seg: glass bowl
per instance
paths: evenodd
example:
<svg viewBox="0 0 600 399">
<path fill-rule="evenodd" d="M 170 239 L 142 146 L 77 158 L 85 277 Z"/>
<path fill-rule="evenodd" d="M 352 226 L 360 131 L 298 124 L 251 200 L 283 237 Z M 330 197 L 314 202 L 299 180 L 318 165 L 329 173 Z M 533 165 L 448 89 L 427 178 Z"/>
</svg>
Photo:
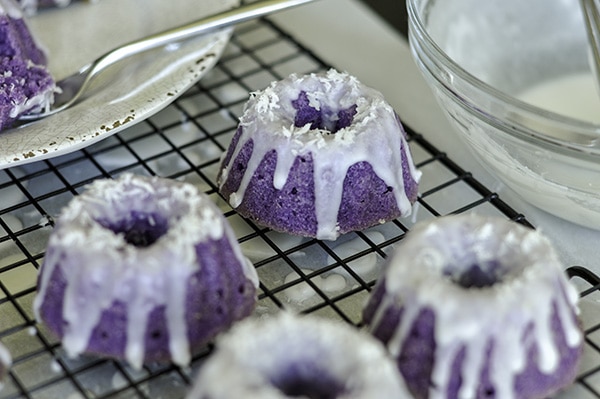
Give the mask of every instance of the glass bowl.
<svg viewBox="0 0 600 399">
<path fill-rule="evenodd" d="M 494 175 L 530 203 L 554 215 L 591 228 L 600 230 L 600 104 L 589 62 L 588 44 L 578 0 L 512 0 L 492 1 L 470 0 L 407 0 L 409 19 L 409 41 L 415 61 L 451 123 L 479 161 Z"/>
</svg>

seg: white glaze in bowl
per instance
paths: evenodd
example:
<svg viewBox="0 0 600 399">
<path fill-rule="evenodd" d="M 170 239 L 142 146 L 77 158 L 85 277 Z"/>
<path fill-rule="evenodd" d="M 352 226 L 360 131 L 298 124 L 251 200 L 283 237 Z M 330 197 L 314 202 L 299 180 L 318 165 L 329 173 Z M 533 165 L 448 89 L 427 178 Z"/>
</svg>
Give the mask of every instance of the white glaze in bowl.
<svg viewBox="0 0 600 399">
<path fill-rule="evenodd" d="M 581 12 L 577 0 L 509 0 L 501 2 L 481 2 L 474 0 L 408 0 L 410 42 L 415 60 L 449 119 L 481 164 L 530 203 L 550 213 L 576 223 L 596 229 L 600 229 L 600 126 L 531 105 L 519 99 L 522 94 L 533 87 L 572 75 L 589 73 L 588 50 Z"/>
</svg>

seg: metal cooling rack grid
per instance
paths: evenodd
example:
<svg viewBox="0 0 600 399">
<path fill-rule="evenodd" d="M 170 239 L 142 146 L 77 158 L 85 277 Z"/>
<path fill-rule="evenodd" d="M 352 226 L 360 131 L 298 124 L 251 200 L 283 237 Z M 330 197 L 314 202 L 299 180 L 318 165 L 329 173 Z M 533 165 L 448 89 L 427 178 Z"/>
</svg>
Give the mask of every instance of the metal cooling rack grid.
<svg viewBox="0 0 600 399">
<path fill-rule="evenodd" d="M 14 363 L 0 399 L 27 398 L 172 398 L 183 397 L 196 371 L 210 351 L 210 347 L 196 356 L 189 370 L 166 365 L 149 365 L 138 372 L 119 362 L 87 357 L 68 359 L 57 341 L 40 325 L 35 323 L 31 309 L 38 267 L 41 263 L 54 215 L 88 183 L 95 179 L 127 172 L 159 175 L 195 183 L 217 202 L 232 225 L 246 254 L 256 266 L 261 282 L 257 315 L 275 312 L 282 308 L 342 319 L 357 326 L 360 322 L 360 312 L 385 256 L 416 222 L 448 213 L 475 212 L 502 216 L 526 224 L 526 219 L 512 209 L 418 134 L 408 129 L 415 163 L 423 172 L 421 194 L 414 215 L 361 232 L 349 234 L 333 243 L 294 238 L 266 230 L 240 217 L 217 196 L 214 177 L 219 164 L 219 158 L 231 138 L 248 92 L 260 89 L 292 72 L 307 73 L 326 69 L 327 65 L 271 22 L 264 20 L 239 26 L 219 65 L 198 84 L 160 113 L 91 147 L 58 158 L 0 171 L 0 338 L 12 353 Z M 586 318 L 588 348 L 581 378 L 565 397 L 600 398 L 600 316 Z M 587 304 L 594 304 L 600 293 L 592 277 L 578 280 Z M 584 271 L 573 269 L 573 275 L 585 275 Z"/>
</svg>

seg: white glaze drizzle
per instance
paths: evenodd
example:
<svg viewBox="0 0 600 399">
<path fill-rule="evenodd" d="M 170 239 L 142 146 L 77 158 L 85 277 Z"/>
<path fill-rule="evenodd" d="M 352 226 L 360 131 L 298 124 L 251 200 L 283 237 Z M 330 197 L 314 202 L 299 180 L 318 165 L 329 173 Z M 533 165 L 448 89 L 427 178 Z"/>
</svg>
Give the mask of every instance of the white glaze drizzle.
<svg viewBox="0 0 600 399">
<path fill-rule="evenodd" d="M 244 109 L 240 122 L 243 132 L 229 162 L 221 172 L 220 185 L 225 183 L 230 168 L 246 142 L 253 141 L 253 151 L 238 190 L 230 196 L 229 201 L 232 207 L 237 208 L 243 200 L 248 184 L 265 155 L 275 149 L 277 153 L 277 161 L 273 184 L 276 189 L 281 189 L 285 183 L 296 156 L 311 154 L 314 166 L 315 206 L 318 226 L 317 238 L 334 240 L 339 236 L 337 218 L 341 201 L 344 179 L 349 168 L 354 164 L 365 161 L 369 162 L 375 174 L 393 189 L 398 207 L 403 215 L 410 215 L 412 205 L 405 193 L 401 165 L 403 154 L 399 150 L 405 147 L 411 176 L 417 183 L 421 175 L 412 162 L 407 143 L 397 124 L 395 112 L 380 93 L 361 84 L 355 77 L 332 70 L 324 74 L 313 74 L 300 77 L 294 74 L 280 82 L 273 82 L 267 89 L 252 94 Z M 301 91 L 306 91 L 311 105 L 317 108 L 325 107 L 335 110 L 347 109 L 356 104 L 356 112 L 351 125 L 332 134 L 325 130 L 311 129 L 309 124 L 301 127 L 294 126 L 295 109 L 291 103 L 298 98 Z"/>
<path fill-rule="evenodd" d="M 394 363 L 380 343 L 368 334 L 342 322 L 311 316 L 299 316 L 286 312 L 264 319 L 247 319 L 237 324 L 217 341 L 217 349 L 203 366 L 192 390 L 186 398 L 210 397 L 214 399 L 239 398 L 284 399 L 290 397 L 273 385 L 272 381 L 281 374 L 287 372 L 290 365 L 321 368 L 313 372 L 327 372 L 335 381 L 344 383 L 345 391 L 336 397 L 342 399 L 392 398 L 403 399 L 411 398 Z"/>
<path fill-rule="evenodd" d="M 99 322 L 102 312 L 118 300 L 127 305 L 127 340 L 125 354 L 126 359 L 134 368 L 140 368 L 144 359 L 144 335 L 149 314 L 156 306 L 165 306 L 170 339 L 170 350 L 173 363 L 184 366 L 190 362 L 190 356 L 185 319 L 185 296 L 188 279 L 203 264 L 197 257 L 194 248 L 197 243 L 210 239 L 217 240 L 226 235 L 231 242 L 235 242 L 235 237 L 218 208 L 192 185 L 159 178 L 145 178 L 125 173 L 117 180 L 103 179 L 93 182 L 84 193 L 74 198 L 62 212 L 49 241 L 42 274 L 34 304 L 36 319 L 41 320 L 39 312 L 45 298 L 49 281 L 56 267 L 60 267 L 67 282 L 64 298 L 63 317 L 66 322 L 62 343 L 68 355 L 74 357 L 85 351 L 93 330 Z M 123 237 L 100 225 L 98 219 L 117 221 L 132 210 L 139 210 L 168 218 L 169 227 L 166 233 L 150 246 L 141 248 L 128 244 Z M 232 246 L 245 275 L 257 287 L 258 279 L 255 269 L 243 256 L 237 244 Z"/>
<path fill-rule="evenodd" d="M 0 15 L 6 15 L 13 19 L 23 19 L 23 13 L 20 6 L 13 0 L 0 0 Z"/>
<path fill-rule="evenodd" d="M 435 315 L 435 335 L 436 349 L 432 379 L 431 399 L 444 398 L 452 368 L 452 363 L 462 346 L 466 344 L 466 357 L 461 370 L 462 383 L 458 398 L 473 398 L 485 360 L 487 344 L 494 341 L 494 349 L 490 356 L 490 378 L 496 390 L 496 398 L 513 399 L 514 378 L 524 369 L 527 361 L 523 339 L 528 328 L 533 328 L 527 342 L 534 342 L 539 351 L 537 367 L 546 374 L 554 372 L 559 365 L 559 355 L 553 338 L 551 325 L 553 305 L 557 306 L 558 316 L 563 327 L 569 347 L 574 348 L 582 343 L 582 333 L 576 321 L 578 293 L 567 279 L 561 264 L 549 241 L 538 232 L 509 221 L 475 215 L 443 216 L 431 223 L 420 223 L 410 232 L 391 257 L 385 277 L 387 297 L 382 301 L 369 328 L 374 331 L 388 308 L 402 304 L 404 310 L 403 317 L 387 346 L 394 356 L 398 355 L 412 325 L 422 309 L 432 309 Z M 507 271 L 501 273 L 502 282 L 489 287 L 465 289 L 442 275 L 442 269 L 453 264 L 457 267 L 483 264 L 496 258 Z"/>
</svg>

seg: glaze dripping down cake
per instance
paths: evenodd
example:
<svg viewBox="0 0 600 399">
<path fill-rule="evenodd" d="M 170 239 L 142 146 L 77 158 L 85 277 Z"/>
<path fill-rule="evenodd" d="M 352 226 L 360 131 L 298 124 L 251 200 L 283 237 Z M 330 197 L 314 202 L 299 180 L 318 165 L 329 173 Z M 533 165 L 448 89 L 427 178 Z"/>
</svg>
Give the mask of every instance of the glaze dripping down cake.
<svg viewBox="0 0 600 399">
<path fill-rule="evenodd" d="M 420 173 L 414 166 L 404 130 L 398 116 L 380 93 L 360 83 L 355 77 L 332 69 L 324 73 L 301 76 L 293 75 L 279 82 L 274 82 L 263 91 L 252 93 L 246 105 L 237 130 L 224 157 L 218 179 L 221 193 L 238 213 L 274 230 L 298 235 L 332 240 L 345 233 L 364 229 L 411 213 L 412 203 L 416 200 Z"/>
<path fill-rule="evenodd" d="M 88 353 L 125 360 L 136 369 L 146 363 L 170 361 L 181 366 L 188 365 L 194 353 L 222 331 L 251 313 L 255 307 L 258 282 L 256 270 L 243 255 L 234 234 L 219 209 L 193 185 L 163 178 L 123 174 L 117 179 L 99 179 L 89 185 L 85 192 L 74 198 L 60 214 L 50 237 L 40 273 L 34 308 L 37 320 L 44 323 L 61 340 L 66 353 L 72 357 Z"/>
</svg>

